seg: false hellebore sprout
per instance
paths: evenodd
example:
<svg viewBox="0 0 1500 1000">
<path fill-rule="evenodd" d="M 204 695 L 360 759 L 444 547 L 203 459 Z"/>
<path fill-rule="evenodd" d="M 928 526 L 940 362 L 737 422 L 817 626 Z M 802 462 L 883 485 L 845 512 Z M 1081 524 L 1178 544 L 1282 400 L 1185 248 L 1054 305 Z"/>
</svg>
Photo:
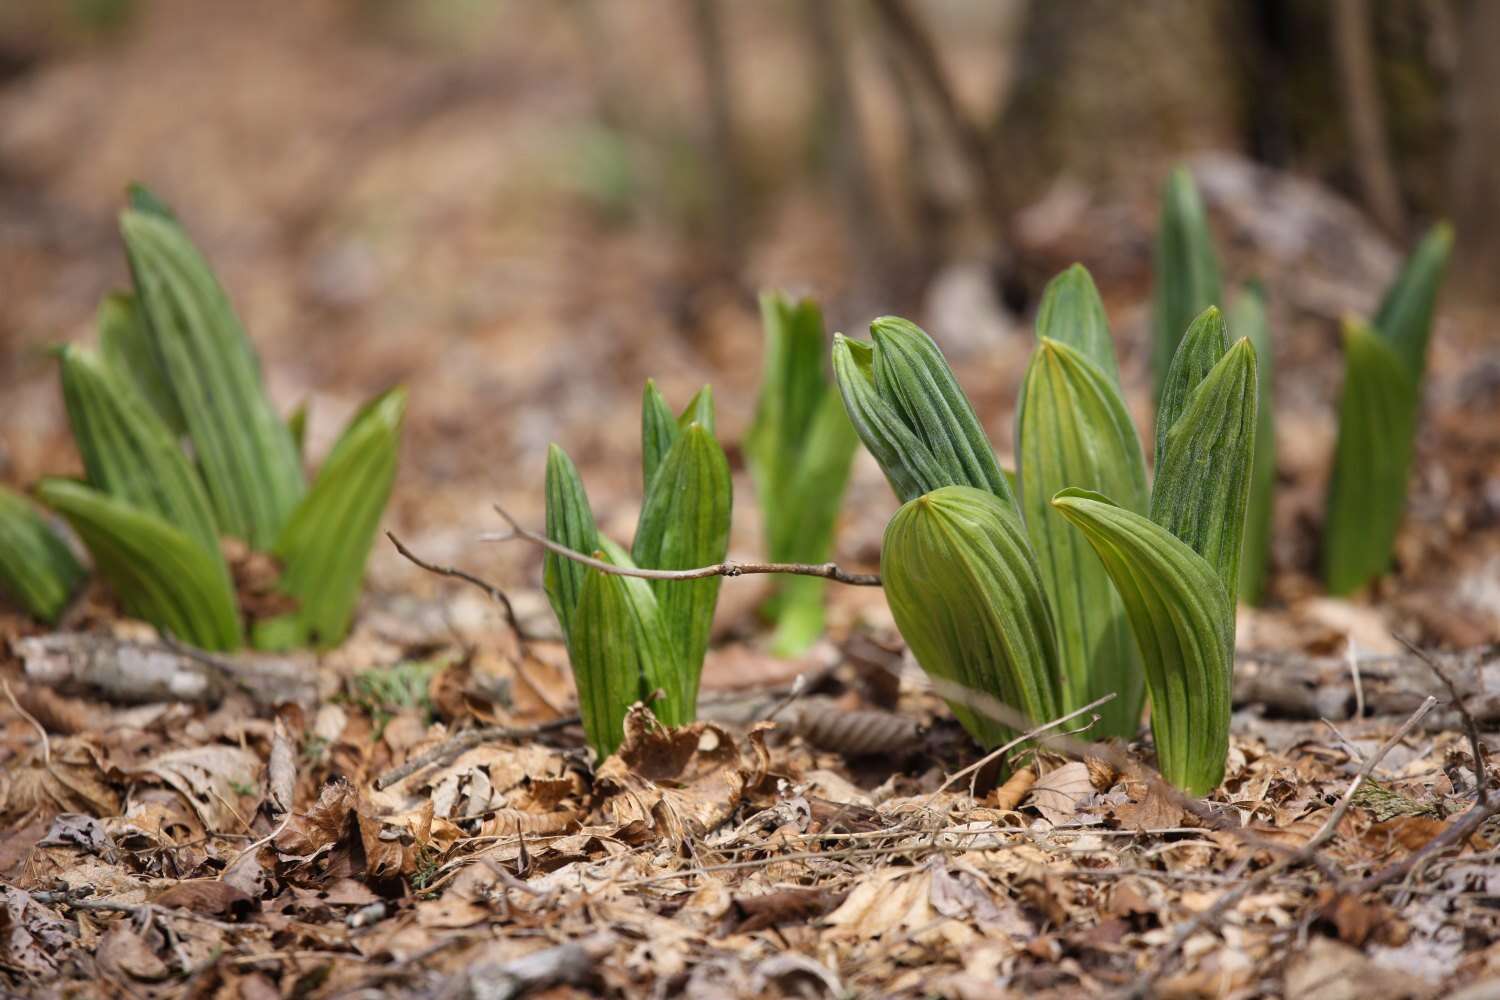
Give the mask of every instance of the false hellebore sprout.
<svg viewBox="0 0 1500 1000">
<path fill-rule="evenodd" d="M 721 579 L 647 580 L 607 573 L 549 551 L 545 563 L 545 589 L 568 645 L 585 733 L 601 760 L 615 751 L 623 738 L 623 721 L 633 703 L 648 700 L 657 719 L 668 725 L 683 725 L 695 719 L 698 687 Z M 653 383 L 646 383 L 642 424 L 644 501 L 630 553 L 599 534 L 578 469 L 559 446 L 550 447 L 546 473 L 546 535 L 553 542 L 624 568 L 689 569 L 723 561 L 727 552 L 732 500 L 728 461 L 715 436 L 712 392 L 706 387 L 675 417 Z"/>
<path fill-rule="evenodd" d="M 765 364 L 754 421 L 743 446 L 759 497 L 769 558 L 775 562 L 820 563 L 829 558 L 838 514 L 858 440 L 834 387 L 823 371 L 825 335 L 821 313 L 812 300 L 793 301 L 779 294 L 767 293 L 760 302 L 765 338 Z M 823 631 L 825 579 L 808 576 L 782 577 L 763 611 L 775 625 L 771 648 L 776 655 L 797 656 L 811 646 Z"/>
<path fill-rule="evenodd" d="M 1172 171 L 1163 188 L 1159 230 L 1155 250 L 1153 298 L 1153 369 L 1155 397 L 1166 415 L 1158 417 L 1158 438 L 1170 427 L 1182 398 L 1171 399 L 1171 370 L 1181 339 L 1195 317 L 1221 300 L 1222 288 L 1219 265 L 1204 206 L 1190 173 L 1180 166 Z M 1253 604 L 1261 601 L 1269 556 L 1272 492 L 1275 474 L 1275 442 L 1271 407 L 1272 361 L 1263 290 L 1254 282 L 1241 289 L 1230 311 L 1229 328 L 1235 337 L 1249 336 L 1258 360 L 1259 424 L 1239 590 L 1241 600 Z M 1161 463 L 1161 440 L 1157 441 L 1156 462 Z"/>
<path fill-rule="evenodd" d="M 1155 248 L 1153 298 L 1153 350 L 1152 355 L 1155 398 L 1161 400 L 1170 366 L 1179 342 L 1192 319 L 1208 307 L 1222 301 L 1222 287 L 1219 266 L 1202 200 L 1190 173 L 1185 167 L 1173 169 L 1163 187 L 1158 236 Z"/>
<path fill-rule="evenodd" d="M 1333 594 L 1350 594 L 1386 570 L 1389 565 L 1406 498 L 1408 476 L 1414 448 L 1421 389 L 1436 300 L 1452 246 L 1452 230 L 1447 224 L 1438 224 L 1423 238 L 1386 294 L 1372 325 L 1348 320 L 1344 329 L 1346 372 L 1339 413 L 1339 432 L 1327 503 L 1322 557 L 1326 585 Z"/>
<path fill-rule="evenodd" d="M 1109 692 L 1118 694 L 1096 735 L 1134 736 L 1145 690 L 1151 700 L 1153 730 L 1163 774 L 1188 791 L 1204 793 L 1221 781 L 1227 750 L 1235 594 L 1255 435 L 1256 355 L 1248 339 L 1229 346 L 1222 314 L 1211 307 L 1195 318 L 1182 338 L 1164 384 L 1155 490 L 1148 492 L 1142 448 L 1126 413 L 1104 310 L 1086 270 L 1075 266 L 1050 283 L 1038 319 L 1039 342 L 1023 386 L 1017 423 L 1019 503 L 1005 482 L 972 408 L 935 344 L 918 328 L 902 320 L 876 320 L 872 345 L 835 338 L 834 371 L 855 428 L 905 503 L 887 528 L 881 566 L 892 614 L 918 660 L 929 673 L 1014 705 L 1039 722 L 1081 707 Z M 954 713 L 976 739 L 993 746 L 1007 734 L 974 704 L 953 698 Z"/>
<path fill-rule="evenodd" d="M 23 496 L 0 486 L 0 595 L 36 619 L 49 623 L 56 621 L 86 574 L 65 543 Z"/>
<path fill-rule="evenodd" d="M 1248 337 L 1255 350 L 1258 364 L 1257 424 L 1252 478 L 1247 510 L 1239 578 L 1239 600 L 1247 604 L 1258 605 L 1263 598 L 1270 553 L 1274 507 L 1275 461 L 1275 437 L 1273 399 L 1273 362 L 1264 289 L 1253 281 L 1241 291 L 1228 312 L 1228 326 L 1233 335 Z"/>
<path fill-rule="evenodd" d="M 138 187 L 120 221 L 136 293 L 109 296 L 99 311 L 100 350 L 68 345 L 58 351 L 64 401 L 86 472 L 84 482 L 52 478 L 39 484 L 38 497 L 68 520 L 127 611 L 189 643 L 211 650 L 235 650 L 245 638 L 245 621 L 220 538 L 232 538 L 274 557 L 278 571 L 257 593 L 249 637 L 257 648 L 335 645 L 346 634 L 358 597 L 364 566 L 393 482 L 406 393 L 398 388 L 379 397 L 354 416 L 308 490 L 292 433 L 276 415 L 263 389 L 258 359 L 221 286 L 174 216 L 154 197 Z"/>
</svg>

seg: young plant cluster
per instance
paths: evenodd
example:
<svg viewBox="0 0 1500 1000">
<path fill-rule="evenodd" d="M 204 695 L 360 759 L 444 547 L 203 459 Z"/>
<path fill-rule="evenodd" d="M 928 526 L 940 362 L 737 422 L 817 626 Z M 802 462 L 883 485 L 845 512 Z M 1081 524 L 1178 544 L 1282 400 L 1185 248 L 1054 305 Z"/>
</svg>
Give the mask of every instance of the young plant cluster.
<svg viewBox="0 0 1500 1000">
<path fill-rule="evenodd" d="M 192 645 L 209 650 L 234 650 L 248 640 L 260 649 L 334 645 L 345 635 L 353 614 L 365 565 L 394 477 L 406 392 L 396 388 L 368 402 L 347 425 L 310 486 L 301 467 L 301 414 L 288 423 L 277 416 L 263 388 L 258 359 L 223 289 L 170 210 L 143 189 L 136 189 L 120 221 L 134 292 L 110 296 L 98 310 L 99 348 L 71 345 L 58 350 L 62 390 L 71 426 L 85 469 L 84 480 L 48 478 L 37 486 L 36 497 L 67 520 L 127 612 Z M 11 499 L 0 513 L 0 532 L 19 535 L 36 556 L 27 561 L 34 575 L 50 576 L 54 585 L 40 587 L 6 565 L 0 568 L 29 609 L 47 621 L 54 617 L 80 574 L 65 547 L 31 512 Z M 252 617 L 241 606 L 228 552 L 269 554 L 270 579 L 242 582 L 262 611 Z"/>
<path fill-rule="evenodd" d="M 1385 294 L 1373 322 L 1350 318 L 1344 323 L 1345 381 L 1339 406 L 1338 439 L 1325 512 L 1321 562 L 1325 584 L 1333 595 L 1352 594 L 1388 569 L 1404 507 L 1416 434 L 1421 388 L 1437 298 L 1452 248 L 1452 227 L 1440 222 L 1425 235 Z M 1202 202 L 1188 172 L 1180 167 L 1170 175 L 1164 189 L 1156 255 L 1154 358 L 1158 399 L 1180 332 L 1189 317 L 1221 299 L 1220 271 Z M 1252 605 L 1262 600 L 1270 547 L 1275 460 L 1271 360 L 1263 289 L 1252 281 L 1229 308 L 1230 328 L 1253 339 L 1260 359 L 1260 421 L 1240 581 L 1241 598 Z"/>
<path fill-rule="evenodd" d="M 839 510 L 858 441 L 835 388 L 824 373 L 825 332 L 820 309 L 810 300 L 793 301 L 776 293 L 760 298 L 765 338 L 764 371 L 755 418 L 743 447 L 756 486 L 770 560 L 781 563 L 819 563 L 830 557 Z M 762 612 L 775 625 L 770 649 L 778 656 L 796 656 L 806 651 L 823 632 L 825 579 L 808 576 L 782 577 Z"/>
<path fill-rule="evenodd" d="M 670 726 L 695 720 L 698 688 L 721 579 L 649 580 L 609 573 L 549 551 L 545 565 L 545 589 L 568 646 L 585 734 L 602 759 L 614 751 L 623 737 L 623 722 L 631 704 L 648 701 L 657 719 Z M 546 474 L 546 534 L 554 543 L 618 567 L 663 570 L 690 569 L 722 561 L 727 553 L 732 497 L 728 460 L 714 435 L 714 404 L 707 386 L 675 417 L 654 384 L 647 382 L 643 401 L 642 436 L 644 500 L 630 551 L 600 534 L 576 465 L 556 444 L 549 451 Z"/>
<path fill-rule="evenodd" d="M 1018 402 L 1015 490 L 1002 470 L 965 394 L 932 339 L 904 319 L 875 320 L 871 344 L 835 337 L 834 371 L 852 422 L 904 504 L 887 527 L 881 558 L 882 579 L 896 623 L 923 669 L 945 681 L 954 713 L 979 742 L 992 746 L 1013 735 L 962 692 L 996 696 L 1036 720 L 1048 720 L 1114 692 L 1095 735 L 1133 737 L 1147 693 L 1161 769 L 1170 780 L 1193 791 L 1207 791 L 1221 779 L 1227 743 L 1238 563 L 1254 448 L 1257 397 L 1255 351 L 1246 338 L 1230 346 L 1223 317 L 1212 306 L 1194 320 L 1172 357 L 1157 426 L 1158 467 L 1154 487 L 1148 489 L 1144 454 L 1121 395 L 1112 340 L 1093 281 L 1078 265 L 1050 283 L 1038 316 L 1038 341 Z"/>
</svg>

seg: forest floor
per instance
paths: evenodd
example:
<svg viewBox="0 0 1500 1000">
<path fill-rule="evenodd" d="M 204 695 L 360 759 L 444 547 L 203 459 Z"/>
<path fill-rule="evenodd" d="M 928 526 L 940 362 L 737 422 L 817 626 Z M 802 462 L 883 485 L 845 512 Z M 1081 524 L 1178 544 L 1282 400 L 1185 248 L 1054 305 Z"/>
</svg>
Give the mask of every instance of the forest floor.
<svg viewBox="0 0 1500 1000">
<path fill-rule="evenodd" d="M 0 88 L 0 476 L 13 485 L 76 471 L 47 342 L 86 337 L 94 302 L 125 275 L 110 221 L 127 178 L 167 192 L 224 275 L 285 409 L 309 399 L 315 456 L 361 400 L 399 379 L 412 390 L 403 459 L 387 526 L 424 560 L 463 567 L 505 589 L 517 621 L 477 587 L 421 571 L 381 540 L 354 634 L 322 656 L 202 658 L 163 644 L 93 587 L 53 632 L 0 611 L 0 993 L 65 996 L 668 996 L 1447 996 L 1500 975 L 1500 851 L 1493 753 L 1474 749 L 1500 726 L 1500 348 L 1485 310 L 1449 295 L 1438 322 L 1411 498 L 1393 572 L 1353 601 L 1321 595 L 1315 558 L 1340 374 L 1337 318 L 1372 308 L 1399 255 L 1346 204 L 1316 188 L 1221 155 L 1194 160 L 1233 277 L 1260 276 L 1270 288 L 1277 369 L 1278 498 L 1269 606 L 1241 613 L 1229 773 L 1207 800 L 1184 799 L 1155 780 L 1149 739 L 1078 756 L 1061 744 L 1011 760 L 1006 780 L 963 735 L 904 650 L 878 588 L 833 588 L 827 638 L 797 662 L 771 657 L 757 613 L 764 580 L 726 580 L 704 680 L 703 722 L 668 733 L 637 719 L 623 751 L 600 764 L 584 751 L 564 652 L 540 589 L 540 554 L 521 543 L 486 545 L 494 501 L 539 527 L 546 442 L 560 441 L 578 461 L 605 532 L 626 535 L 639 509 L 639 388 L 652 375 L 679 405 L 702 382 L 714 383 L 737 486 L 732 556 L 760 552 L 759 516 L 737 446 L 753 405 L 761 337 L 752 297 L 707 272 L 700 240 L 655 216 L 617 220 L 563 170 L 595 110 L 575 38 L 544 11 L 476 55 L 451 47 L 420 59 L 384 38 L 347 32 L 329 4 L 262 21 L 249 45 L 219 5 L 161 0 L 147 29 L 105 50 L 71 52 Z M 1146 347 L 1153 187 L 1098 193 L 1064 183 L 1020 217 L 1021 251 L 1043 274 L 1081 258 L 1098 276 L 1120 342 L 1125 385 L 1141 426 L 1149 426 Z M 955 263 L 914 311 L 947 351 L 1002 453 L 1031 338 Z M 753 282 L 837 294 L 848 282 L 838 229 L 816 189 L 791 184 L 765 204 L 745 258 Z M 868 456 L 858 459 L 835 557 L 849 568 L 871 570 L 894 499 Z M 681 42 L 642 14 L 643 62 Z M 768 41 L 756 76 L 772 86 L 787 54 Z"/>
</svg>

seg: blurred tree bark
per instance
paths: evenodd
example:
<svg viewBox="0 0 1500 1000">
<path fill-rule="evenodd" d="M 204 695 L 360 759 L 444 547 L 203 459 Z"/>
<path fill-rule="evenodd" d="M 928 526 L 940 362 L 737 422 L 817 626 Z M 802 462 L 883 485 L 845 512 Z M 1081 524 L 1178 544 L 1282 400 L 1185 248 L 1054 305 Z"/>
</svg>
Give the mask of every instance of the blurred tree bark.
<svg viewBox="0 0 1500 1000">
<path fill-rule="evenodd" d="M 1450 210 L 1456 222 L 1459 244 L 1456 262 L 1466 272 L 1480 279 L 1474 284 L 1493 298 L 1497 293 L 1491 280 L 1500 262 L 1500 136 L 1500 3 L 1495 0 L 1473 0 L 1465 10 L 1459 61 L 1453 84 L 1452 103 L 1457 133 L 1450 168 Z"/>
<path fill-rule="evenodd" d="M 962 105 L 943 62 L 939 43 L 926 22 L 908 0 L 872 0 L 872 6 L 878 18 L 893 61 L 898 92 L 905 104 L 908 128 L 915 124 L 917 94 L 921 95 L 960 155 L 970 179 L 982 222 L 977 237 L 982 244 L 978 251 L 987 259 L 1002 290 L 1017 287 L 1020 282 L 1010 217 L 1017 207 L 1003 183 L 1000 160 L 994 139 Z"/>
<path fill-rule="evenodd" d="M 1240 145 L 1239 63 L 1229 0 L 1155 0 L 1147 4 L 1112 0 L 1031 0 L 1026 11 L 1010 93 L 997 127 L 1009 182 L 1029 200 L 1038 196 L 1064 172 L 1087 184 L 1118 177 L 1123 164 L 1133 172 L 1159 173 L 1158 168 L 1192 150 Z"/>
<path fill-rule="evenodd" d="M 726 276 L 738 278 L 743 255 L 743 237 L 744 187 L 741 161 L 737 150 L 733 92 L 719 0 L 692 0 L 692 24 L 695 43 L 704 79 L 704 90 L 709 130 L 708 143 L 708 161 L 713 172 L 713 189 L 720 262 Z"/>
<path fill-rule="evenodd" d="M 835 0 L 821 0 L 804 6 L 810 39 L 814 78 L 818 81 L 820 135 L 826 136 L 828 182 L 837 203 L 854 274 L 848 292 L 848 313 L 862 317 L 883 304 L 890 309 L 902 293 L 895 286 L 905 269 L 896 264 L 896 246 L 868 169 L 863 127 L 853 89 L 847 43 L 846 7 Z"/>
<path fill-rule="evenodd" d="M 1332 43 L 1344 107 L 1353 169 L 1365 207 L 1388 235 L 1399 237 L 1404 233 L 1404 212 L 1387 139 L 1382 97 L 1376 70 L 1376 57 L 1368 0 L 1332 0 Z"/>
</svg>

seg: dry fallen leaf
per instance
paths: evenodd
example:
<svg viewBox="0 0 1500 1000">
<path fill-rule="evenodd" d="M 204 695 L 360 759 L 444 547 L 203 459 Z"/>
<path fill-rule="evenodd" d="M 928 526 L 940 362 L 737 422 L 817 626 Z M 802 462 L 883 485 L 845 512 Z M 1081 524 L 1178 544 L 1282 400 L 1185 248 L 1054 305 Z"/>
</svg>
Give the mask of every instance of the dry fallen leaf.
<svg viewBox="0 0 1500 1000">
<path fill-rule="evenodd" d="M 241 747 L 207 743 L 201 746 L 172 750 L 159 755 L 134 770 L 136 776 L 155 776 L 186 797 L 206 828 L 216 831 L 237 832 L 248 828 L 248 811 L 241 808 L 240 799 L 258 795 L 261 763 L 254 753 Z"/>
<path fill-rule="evenodd" d="M 727 731 L 711 723 L 700 722 L 676 729 L 663 728 L 642 706 L 635 706 L 625 720 L 626 738 L 619 751 L 599 766 L 594 785 L 606 796 L 600 809 L 606 822 L 622 840 L 639 840 L 649 837 L 664 837 L 670 843 L 681 843 L 690 836 L 702 836 L 724 822 L 739 804 L 747 786 L 756 780 L 763 752 L 755 747 L 761 737 L 752 732 L 750 761 L 745 760 Z"/>
<path fill-rule="evenodd" d="M 1094 793 L 1092 778 L 1088 765 L 1080 761 L 1070 761 L 1039 777 L 1032 789 L 1030 802 L 1047 821 L 1055 825 L 1063 823 L 1073 818 Z"/>
</svg>

